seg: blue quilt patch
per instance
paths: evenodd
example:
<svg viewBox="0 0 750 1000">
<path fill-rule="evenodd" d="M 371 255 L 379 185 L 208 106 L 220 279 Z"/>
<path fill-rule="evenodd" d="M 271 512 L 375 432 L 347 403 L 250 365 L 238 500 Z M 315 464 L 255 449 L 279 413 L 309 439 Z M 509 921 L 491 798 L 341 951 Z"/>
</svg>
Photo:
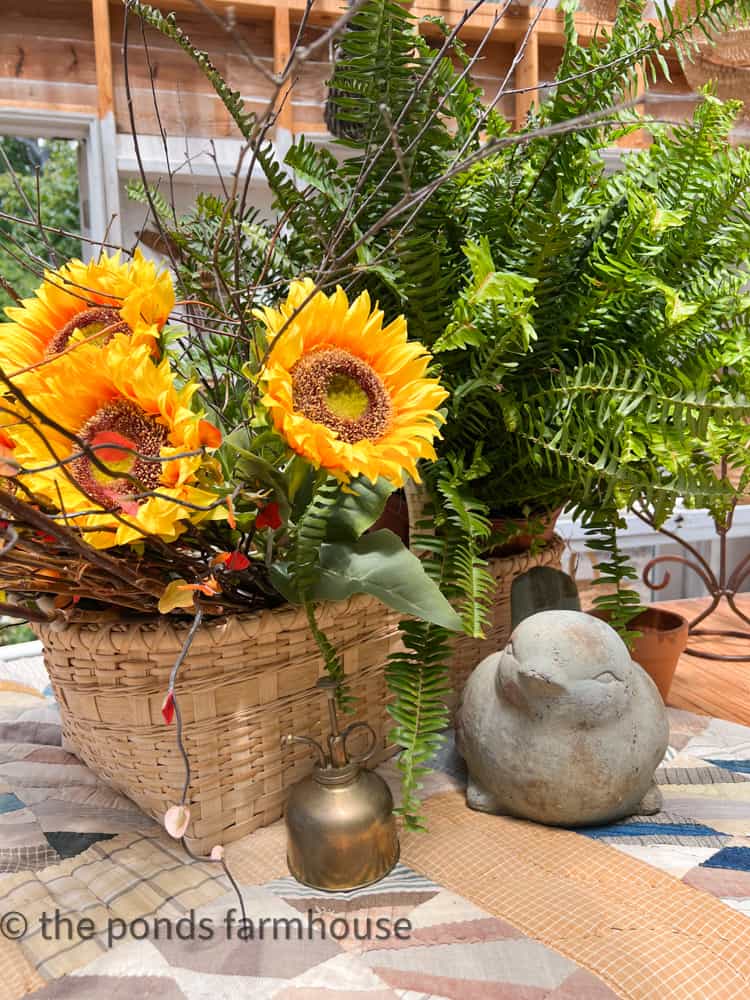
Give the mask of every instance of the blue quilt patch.
<svg viewBox="0 0 750 1000">
<path fill-rule="evenodd" d="M 750 760 L 727 760 L 704 758 L 706 762 L 719 767 L 725 770 L 746 774 L 750 774 Z"/>
<path fill-rule="evenodd" d="M 63 858 L 72 858 L 86 850 L 95 843 L 113 838 L 115 834 L 93 833 L 83 833 L 66 831 L 60 832 L 53 832 L 45 831 L 45 836 L 51 847 Z"/>
<path fill-rule="evenodd" d="M 692 823 L 677 824 L 667 823 L 633 822 L 635 823 L 620 823 L 606 826 L 578 828 L 577 832 L 593 838 L 630 837 L 645 837 L 650 835 L 700 837 L 720 835 L 718 831 L 705 825 Z"/>
<path fill-rule="evenodd" d="M 13 812 L 14 811 L 25 808 L 25 804 L 13 793 L 0 793 L 0 814 Z"/>
<path fill-rule="evenodd" d="M 750 848 L 744 847 L 724 847 L 718 851 L 708 859 L 701 864 L 701 867 L 721 868 L 742 871 L 750 871 Z"/>
</svg>

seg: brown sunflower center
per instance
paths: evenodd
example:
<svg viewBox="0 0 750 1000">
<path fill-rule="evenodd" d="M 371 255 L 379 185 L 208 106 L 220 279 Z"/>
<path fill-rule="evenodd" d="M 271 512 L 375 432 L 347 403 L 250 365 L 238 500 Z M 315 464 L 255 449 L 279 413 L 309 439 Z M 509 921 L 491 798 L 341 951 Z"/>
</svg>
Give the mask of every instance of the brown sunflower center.
<svg viewBox="0 0 750 1000">
<path fill-rule="evenodd" d="M 129 325 L 122 320 L 117 310 L 105 307 L 93 307 L 81 311 L 71 318 L 52 338 L 46 347 L 46 355 L 50 356 L 61 352 L 72 343 L 94 337 L 93 342 L 102 346 L 110 340 L 117 332 L 132 333 Z M 103 330 L 107 330 L 100 339 L 93 336 Z"/>
<path fill-rule="evenodd" d="M 159 456 L 162 447 L 168 440 L 167 429 L 133 403 L 126 400 L 115 400 L 99 409 L 79 430 L 78 435 L 85 443 L 93 447 L 97 458 L 107 468 L 106 472 L 93 463 L 89 456 L 82 456 L 71 463 L 72 475 L 88 495 L 108 509 L 116 509 L 128 505 L 128 498 L 135 493 L 156 489 L 161 479 L 162 463 L 147 460 Z M 135 476 L 136 482 L 126 476 Z"/>
<path fill-rule="evenodd" d="M 370 365 L 346 351 L 338 348 L 320 348 L 302 357 L 291 369 L 294 408 L 311 420 L 335 431 L 342 440 L 352 443 L 365 439 L 378 440 L 387 430 L 391 414 L 390 397 L 380 378 Z"/>
</svg>

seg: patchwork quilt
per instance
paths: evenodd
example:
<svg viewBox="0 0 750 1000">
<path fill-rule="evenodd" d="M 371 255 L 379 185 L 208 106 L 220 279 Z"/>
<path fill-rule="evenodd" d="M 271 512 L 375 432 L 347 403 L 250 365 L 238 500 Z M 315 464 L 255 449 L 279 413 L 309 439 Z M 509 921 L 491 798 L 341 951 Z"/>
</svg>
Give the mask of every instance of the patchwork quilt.
<svg viewBox="0 0 750 1000">
<path fill-rule="evenodd" d="M 41 868 L 80 853 L 92 844 L 126 831 L 146 829 L 154 825 L 132 802 L 109 788 L 62 746 L 59 712 L 40 657 L 30 657 L 0 664 L 0 873 Z"/>
<path fill-rule="evenodd" d="M 459 1000 L 605 1000 L 612 997 L 699 1000 L 750 996 L 750 730 L 732 723 L 670 710 L 671 746 L 657 775 L 664 797 L 664 812 L 603 827 L 566 832 L 469 812 L 463 802 L 463 764 L 448 741 L 425 788 L 429 833 L 403 835 L 401 861 L 387 878 L 369 889 L 328 895 L 302 886 L 287 875 L 283 824 L 275 824 L 227 847 L 227 863 L 241 891 L 241 903 L 219 865 L 188 860 L 179 846 L 130 802 L 107 787 L 62 746 L 59 715 L 39 660 L 0 665 L 0 999 L 158 997 L 162 1000 L 223 1000 L 240 996 L 286 1000 L 422 1000 L 448 998 Z M 397 790 L 395 766 L 389 762 L 380 771 Z M 2 918 L 22 915 L 24 933 Z"/>
</svg>

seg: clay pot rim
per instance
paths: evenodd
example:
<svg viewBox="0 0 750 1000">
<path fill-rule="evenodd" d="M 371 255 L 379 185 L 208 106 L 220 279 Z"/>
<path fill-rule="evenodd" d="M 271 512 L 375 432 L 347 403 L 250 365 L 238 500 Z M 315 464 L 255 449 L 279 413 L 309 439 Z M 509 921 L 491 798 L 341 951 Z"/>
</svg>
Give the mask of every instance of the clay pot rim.
<svg viewBox="0 0 750 1000">
<path fill-rule="evenodd" d="M 530 551 L 535 541 L 539 541 L 544 545 L 549 544 L 553 538 L 557 521 L 564 507 L 560 507 L 540 514 L 521 518 L 495 517 L 490 510 L 490 519 L 493 531 L 500 531 L 508 525 L 513 525 L 517 532 L 502 543 L 491 545 L 487 551 L 490 556 L 502 558 L 524 553 Z M 541 533 L 534 535 L 531 531 L 532 521 L 538 521 L 542 528 Z"/>
<path fill-rule="evenodd" d="M 663 633 L 680 631 L 689 627 L 688 619 L 673 610 L 652 607 L 648 607 L 628 622 L 629 627 L 643 631 Z"/>
<path fill-rule="evenodd" d="M 678 632 L 689 627 L 688 619 L 674 611 L 650 606 L 633 618 L 627 623 L 629 628 L 644 632 L 660 634 Z M 608 612 L 593 607 L 588 613 L 606 622 L 609 618 Z"/>
</svg>

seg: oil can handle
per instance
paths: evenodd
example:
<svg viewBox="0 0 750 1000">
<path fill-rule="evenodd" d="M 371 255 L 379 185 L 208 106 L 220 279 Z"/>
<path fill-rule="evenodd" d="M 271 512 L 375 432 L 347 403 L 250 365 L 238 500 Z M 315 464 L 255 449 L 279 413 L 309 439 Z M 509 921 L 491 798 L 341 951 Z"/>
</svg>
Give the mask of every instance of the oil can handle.
<svg viewBox="0 0 750 1000">
<path fill-rule="evenodd" d="M 358 721 L 349 725 L 341 734 L 345 751 L 349 761 L 357 764 L 362 764 L 366 762 L 374 752 L 377 741 L 377 736 L 371 725 L 363 721 Z M 346 741 L 352 733 L 360 729 L 365 729 L 369 732 L 370 738 L 367 748 L 363 751 L 359 753 L 351 753 L 346 746 Z"/>
<path fill-rule="evenodd" d="M 282 749 L 296 743 L 305 745 L 311 747 L 318 756 L 318 765 L 323 768 L 328 767 L 328 761 L 324 752 L 320 744 L 311 738 L 289 734 L 282 738 L 281 743 Z"/>
</svg>

